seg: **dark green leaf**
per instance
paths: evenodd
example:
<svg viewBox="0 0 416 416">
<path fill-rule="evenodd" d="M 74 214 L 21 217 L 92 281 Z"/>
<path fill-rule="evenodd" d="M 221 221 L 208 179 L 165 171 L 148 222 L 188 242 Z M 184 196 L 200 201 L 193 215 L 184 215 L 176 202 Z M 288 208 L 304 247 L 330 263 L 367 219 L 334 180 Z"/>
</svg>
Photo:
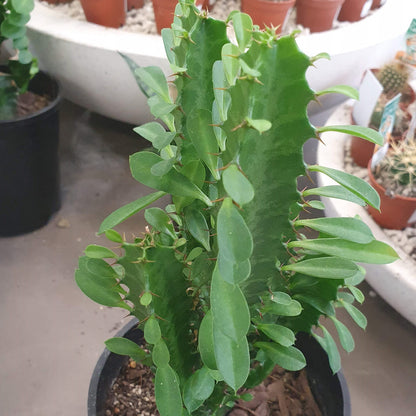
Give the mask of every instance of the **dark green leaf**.
<svg viewBox="0 0 416 416">
<path fill-rule="evenodd" d="M 161 368 L 157 368 L 155 378 L 155 394 L 157 407 L 160 414 L 160 416 L 177 416 L 182 414 L 182 399 L 177 375 L 169 365 Z"/>
<path fill-rule="evenodd" d="M 340 341 L 341 344 L 345 351 L 349 353 L 353 351 L 355 347 L 354 339 L 353 338 L 350 332 L 346 326 L 341 322 L 334 317 L 331 317 L 332 320 L 337 330 Z"/>
<path fill-rule="evenodd" d="M 347 287 L 351 292 L 355 299 L 361 304 L 364 302 L 365 298 L 365 297 L 361 290 L 355 287 L 356 286 L 347 285 Z"/>
<path fill-rule="evenodd" d="M 249 258 L 253 249 L 253 243 L 250 231 L 245 223 L 243 218 L 235 206 L 230 198 L 226 198 L 223 202 L 218 214 L 217 221 L 218 246 L 222 256 L 237 263 L 243 262 Z"/>
<path fill-rule="evenodd" d="M 321 187 L 309 189 L 306 190 L 302 193 L 304 197 L 311 195 L 317 195 L 325 197 L 340 199 L 352 202 L 361 206 L 365 206 L 366 202 L 361 198 L 344 187 L 340 185 L 330 185 Z"/>
<path fill-rule="evenodd" d="M 269 337 L 273 341 L 287 347 L 294 344 L 295 340 L 295 335 L 292 330 L 284 326 L 275 324 L 261 324 L 256 327 Z"/>
<path fill-rule="evenodd" d="M 212 276 L 211 293 L 211 307 L 213 318 L 213 325 L 214 331 L 217 330 L 221 331 L 229 337 L 236 341 L 246 335 L 248 331 L 250 323 L 250 315 L 247 302 L 241 290 L 238 286 L 227 283 L 220 275 L 216 267 Z"/>
<path fill-rule="evenodd" d="M 169 90 L 166 78 L 164 74 L 160 68 L 155 66 L 151 66 L 147 67 L 139 67 L 134 70 L 134 74 L 145 84 L 153 91 L 162 98 L 165 102 L 170 103 L 172 102 L 169 94 Z"/>
<path fill-rule="evenodd" d="M 264 351 L 269 359 L 270 359 L 276 364 L 290 371 L 296 371 L 300 370 L 305 367 L 306 361 L 304 356 L 301 351 L 296 348 L 292 346 L 287 347 L 271 342 L 258 342 L 254 344 L 254 346 Z"/>
<path fill-rule="evenodd" d="M 375 239 L 369 227 L 361 220 L 356 218 L 342 217 L 337 218 L 322 218 L 308 219 L 295 221 L 294 225 L 297 227 L 302 226 L 311 228 L 317 231 L 337 237 L 342 239 L 364 244 L 369 243 Z"/>
<path fill-rule="evenodd" d="M 202 368 L 194 372 L 185 384 L 184 389 L 184 403 L 189 412 L 191 413 L 200 407 L 205 400 L 210 397 L 214 389 L 215 382 L 210 373 L 207 367 L 202 367 Z"/>
<path fill-rule="evenodd" d="M 145 218 L 148 223 L 154 228 L 158 231 L 170 236 L 174 241 L 177 237 L 173 225 L 170 218 L 166 212 L 161 209 L 156 207 L 146 209 L 145 214 Z"/>
<path fill-rule="evenodd" d="M 163 368 L 167 366 L 168 366 L 170 359 L 170 355 L 167 347 L 165 342 L 161 339 L 159 339 L 155 344 L 153 348 L 152 355 L 152 359 L 154 364 L 159 368 Z"/>
<path fill-rule="evenodd" d="M 212 313 L 209 309 L 201 322 L 198 334 L 198 348 L 204 365 L 213 370 L 216 370 L 217 368 L 214 351 L 213 332 Z"/>
<path fill-rule="evenodd" d="M 235 81 L 240 69 L 240 63 L 238 58 L 240 54 L 239 48 L 235 44 L 228 43 L 223 46 L 222 51 L 222 58 L 224 71 L 228 82 L 230 85 L 234 85 Z"/>
<path fill-rule="evenodd" d="M 314 258 L 301 261 L 287 265 L 282 267 L 282 270 L 289 270 L 315 277 L 327 279 L 343 279 L 354 276 L 358 270 L 357 265 L 352 261 L 336 257 L 321 257 L 319 258 Z"/>
<path fill-rule="evenodd" d="M 235 263 L 224 257 L 220 252 L 217 259 L 218 269 L 222 278 L 227 282 L 231 284 L 238 284 L 242 282 L 248 278 L 250 274 L 251 270 L 251 265 L 249 259 L 239 263 Z"/>
<path fill-rule="evenodd" d="M 323 338 L 313 333 L 312 334 L 326 352 L 328 356 L 329 363 L 333 373 L 337 373 L 341 368 L 341 361 L 337 346 L 334 340 L 326 328 L 322 326 L 320 326 L 323 332 L 324 336 Z"/>
<path fill-rule="evenodd" d="M 138 181 L 145 185 L 171 194 L 171 195 L 199 199 L 209 206 L 213 205 L 208 197 L 193 183 L 185 176 L 174 169 L 171 169 L 166 175 L 160 176 L 155 176 L 151 174 L 151 169 L 153 165 L 163 160 L 160 156 L 150 152 L 139 152 L 130 156 L 130 166 L 133 177 Z"/>
<path fill-rule="evenodd" d="M 342 171 L 337 170 L 316 165 L 307 167 L 311 171 L 315 171 L 320 172 L 328 176 L 354 194 L 361 198 L 367 203 L 376 209 L 379 209 L 380 203 L 380 198 L 377 192 L 365 181 L 355 176 Z"/>
<path fill-rule="evenodd" d="M 155 315 L 151 315 L 147 320 L 145 323 L 144 330 L 144 337 L 146 341 L 150 344 L 156 344 L 161 338 L 161 333 L 159 324 L 157 320 L 154 316 Z"/>
<path fill-rule="evenodd" d="M 175 137 L 176 133 L 172 132 L 167 132 L 160 123 L 154 122 L 150 122 L 134 128 L 133 130 L 138 134 L 146 139 L 151 142 L 156 149 L 160 150 L 170 144 Z"/>
<path fill-rule="evenodd" d="M 185 209 L 185 222 L 191 235 L 200 243 L 201 243 L 206 250 L 210 252 L 210 236 L 209 227 L 204 216 L 199 210 L 189 207 Z"/>
<path fill-rule="evenodd" d="M 118 337 L 114 337 L 104 342 L 108 350 L 114 353 L 121 355 L 127 355 L 131 357 L 135 361 L 139 362 L 145 358 L 146 354 L 141 347 L 134 342 L 126 338 Z"/>
<path fill-rule="evenodd" d="M 356 100 L 359 100 L 359 95 L 358 91 L 354 88 L 348 85 L 336 85 L 320 91 L 315 93 L 316 96 L 320 96 L 332 93 L 337 93 Z"/>
<path fill-rule="evenodd" d="M 379 145 L 382 146 L 384 142 L 383 136 L 378 132 L 372 128 L 355 125 L 340 125 L 338 126 L 326 126 L 317 128 L 317 132 L 320 133 L 330 131 L 334 132 L 338 132 L 348 134 L 362 138 Z"/>
<path fill-rule="evenodd" d="M 118 256 L 111 250 L 105 247 L 97 245 L 90 245 L 86 247 L 85 252 L 86 255 L 91 258 L 101 259 L 106 258 L 118 258 Z"/>
<path fill-rule="evenodd" d="M 397 260 L 398 256 L 394 249 L 385 243 L 375 240 L 367 244 L 361 244 L 336 238 L 324 238 L 320 239 L 295 241 L 288 243 L 288 247 L 298 247 L 323 253 L 332 256 L 336 256 L 358 262 L 377 264 L 386 264 Z"/>
<path fill-rule="evenodd" d="M 253 23 L 251 18 L 248 14 L 242 13 L 235 13 L 232 17 L 233 26 L 238 45 L 241 53 L 243 53 L 248 46 L 252 39 L 252 35 Z"/>
<path fill-rule="evenodd" d="M 151 204 L 166 194 L 160 191 L 145 196 L 138 199 L 118 209 L 109 215 L 102 223 L 97 234 L 101 234 L 106 231 L 114 227 L 124 221 L 128 218 L 141 210 Z"/>
<path fill-rule="evenodd" d="M 228 167 L 228 168 L 224 170 L 222 175 L 223 183 L 225 189 L 228 194 L 237 204 L 242 205 L 246 204 L 251 201 L 254 197 L 254 190 L 250 182 L 234 163 Z"/>
<path fill-rule="evenodd" d="M 342 306 L 346 309 L 346 310 L 358 326 L 362 328 L 363 329 L 365 329 L 367 325 L 367 319 L 364 314 L 351 304 L 342 300 L 341 301 Z"/>
<path fill-rule="evenodd" d="M 110 229 L 111 230 L 106 230 L 105 233 L 107 239 L 113 242 L 119 243 L 123 243 L 123 239 L 119 233 L 117 231 Z"/>
</svg>

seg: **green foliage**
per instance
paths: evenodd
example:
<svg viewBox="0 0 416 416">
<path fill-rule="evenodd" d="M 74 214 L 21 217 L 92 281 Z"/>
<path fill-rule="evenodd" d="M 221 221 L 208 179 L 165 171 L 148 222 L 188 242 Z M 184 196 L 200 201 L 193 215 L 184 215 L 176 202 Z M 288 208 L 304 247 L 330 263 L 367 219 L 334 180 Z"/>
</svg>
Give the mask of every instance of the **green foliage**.
<svg viewBox="0 0 416 416">
<path fill-rule="evenodd" d="M 9 40 L 11 46 L 15 49 L 15 53 L 13 57 L 9 59 L 7 73 L 0 72 L 0 120 L 11 119 L 16 116 L 16 102 L 18 94 L 24 93 L 28 89 L 29 82 L 38 71 L 37 62 L 28 49 L 29 44 L 26 35 L 26 24 L 30 19 L 30 14 L 34 7 L 34 0 L 0 0 L 0 46 L 4 41 Z"/>
<path fill-rule="evenodd" d="M 324 315 L 334 322 L 343 348 L 350 352 L 354 346 L 350 331 L 336 318 L 335 307 L 344 307 L 360 327 L 365 327 L 365 318 L 352 302 L 363 302 L 362 293 L 355 287 L 364 277 L 363 269 L 356 262 L 388 263 L 398 257 L 389 246 L 374 239 L 368 227 L 355 218 L 298 219 L 302 209 L 320 201 L 308 201 L 309 194 L 340 198 L 361 204 L 379 205 L 377 193 L 361 180 L 350 175 L 320 166 L 309 166 L 309 170 L 325 173 L 340 184 L 298 193 L 297 178 L 305 173 L 302 148 L 306 140 L 328 130 L 358 134 L 377 143 L 381 137 L 372 130 L 341 126 L 316 129 L 307 118 L 307 105 L 317 97 L 307 84 L 305 73 L 314 60 L 299 51 L 293 36 L 278 37 L 272 29 L 261 31 L 253 26 L 249 16 L 234 11 L 228 21 L 234 25 L 238 45 L 229 43 L 226 36 L 226 23 L 208 18 L 194 7 L 189 0 L 179 0 L 172 29 L 164 29 L 163 36 L 168 59 L 176 76 L 170 89 L 161 71 L 155 68 L 141 68 L 125 57 L 154 115 L 164 121 L 168 131 L 155 122 L 138 127 L 136 131 L 152 143 L 157 153 L 139 152 L 130 157 L 132 176 L 142 183 L 159 191 L 124 206 L 105 219 L 100 229 L 118 248 L 114 251 L 90 245 L 81 260 L 75 277 L 81 289 L 95 301 L 112 306 L 122 306 L 139 319 L 155 371 L 156 400 L 161 416 L 196 415 L 223 415 L 239 389 L 261 383 L 276 363 L 290 370 L 298 370 L 307 364 L 303 355 L 294 345 L 298 331 L 312 332 L 328 353 L 333 371 L 339 370 L 340 362 L 335 342 L 318 320 Z M 143 208 L 148 225 L 144 234 L 130 243 L 110 229 Z M 137 351 L 116 341 L 106 344 L 119 353 L 137 355 Z M 174 201 L 164 209 L 147 207 L 166 193 Z M 338 86 L 321 93 L 335 92 L 355 96 L 350 87 Z M 306 239 L 301 233 L 303 227 L 319 232 L 318 239 Z M 323 338 L 314 332 L 321 327 Z"/>
</svg>

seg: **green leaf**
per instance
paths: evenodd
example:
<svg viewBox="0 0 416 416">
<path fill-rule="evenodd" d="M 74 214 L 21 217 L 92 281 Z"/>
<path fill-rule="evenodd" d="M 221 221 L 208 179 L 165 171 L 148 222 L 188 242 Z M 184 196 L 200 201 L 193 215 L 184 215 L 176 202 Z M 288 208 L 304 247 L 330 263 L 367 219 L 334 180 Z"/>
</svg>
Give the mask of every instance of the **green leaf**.
<svg viewBox="0 0 416 416">
<path fill-rule="evenodd" d="M 151 293 L 147 292 L 144 292 L 140 298 L 140 304 L 144 306 L 148 306 L 152 301 L 153 297 Z"/>
<path fill-rule="evenodd" d="M 225 198 L 218 214 L 217 221 L 218 246 L 222 256 L 237 263 L 243 262 L 251 256 L 253 249 L 253 242 L 250 231 L 245 223 L 243 218 L 235 206 L 230 198 Z"/>
<path fill-rule="evenodd" d="M 241 206 L 251 201 L 254 197 L 254 190 L 250 182 L 245 176 L 239 169 L 237 165 L 231 164 L 228 168 L 224 170 L 222 175 L 223 183 L 225 189 L 228 194 L 235 202 Z"/>
<path fill-rule="evenodd" d="M 106 230 L 105 233 L 107 239 L 113 242 L 119 243 L 123 243 L 123 239 L 119 233 L 117 231 L 113 230 L 109 229 L 111 230 Z"/>
<path fill-rule="evenodd" d="M 351 304 L 341 299 L 340 301 L 343 307 L 344 307 L 351 317 L 360 328 L 365 329 L 367 325 L 367 319 L 364 314 Z"/>
<path fill-rule="evenodd" d="M 204 216 L 199 210 L 189 207 L 184 210 L 185 218 L 185 222 L 188 229 L 191 234 L 198 242 L 202 244 L 204 248 L 208 251 L 210 251 L 210 236 L 209 227 Z"/>
<path fill-rule="evenodd" d="M 258 342 L 254 344 L 254 346 L 264 351 L 269 359 L 270 359 L 276 364 L 290 371 L 296 371 L 300 370 L 306 366 L 306 361 L 304 356 L 300 350 L 295 347 L 291 346 L 287 347 L 271 342 Z"/>
<path fill-rule="evenodd" d="M 22 14 L 30 14 L 30 13 L 34 8 L 34 0 L 11 0 L 11 3 L 15 11 Z"/>
<path fill-rule="evenodd" d="M 200 326 L 198 334 L 198 349 L 200 353 L 203 364 L 212 370 L 216 370 L 217 368 L 214 351 L 213 328 L 212 318 L 212 314 L 211 310 L 208 310 L 202 320 Z"/>
<path fill-rule="evenodd" d="M 85 250 L 85 255 L 86 253 L 87 257 L 99 259 L 108 258 L 118 258 L 118 256 L 111 250 L 105 247 L 97 245 L 88 245 Z"/>
<path fill-rule="evenodd" d="M 206 399 L 210 397 L 213 391 L 215 386 L 215 382 L 210 373 L 209 369 L 206 367 L 202 367 L 202 368 L 194 372 L 184 385 L 184 391 L 183 395 L 184 399 L 184 403 L 189 412 L 191 413 L 199 408 L 203 403 Z"/>
<path fill-rule="evenodd" d="M 351 192 L 353 193 L 362 199 L 367 203 L 376 209 L 379 209 L 380 203 L 380 198 L 377 192 L 365 181 L 355 176 L 342 171 L 337 170 L 316 165 L 307 167 L 311 171 L 315 171 L 320 172 L 328 176 Z"/>
<path fill-rule="evenodd" d="M 172 223 L 170 218 L 166 212 L 159 208 L 154 207 L 152 208 L 148 208 L 145 212 L 145 218 L 148 223 L 154 228 L 158 231 L 170 236 L 174 241 L 177 237 Z"/>
<path fill-rule="evenodd" d="M 147 320 L 145 323 L 144 330 L 144 337 L 146 341 L 150 344 L 156 344 L 161 338 L 161 332 L 159 324 L 157 320 L 154 315 L 151 315 Z"/>
<path fill-rule="evenodd" d="M 165 342 L 161 339 L 159 339 L 155 344 L 153 348 L 152 355 L 152 359 L 154 364 L 159 368 L 163 368 L 168 366 L 170 359 L 170 355 L 167 347 Z"/>
<path fill-rule="evenodd" d="M 336 256 L 358 262 L 374 264 L 387 264 L 395 261 L 398 257 L 397 253 L 387 244 L 377 240 L 374 240 L 367 244 L 361 244 L 336 238 L 321 238 L 323 239 L 305 240 L 294 241 L 287 244 L 289 248 L 298 247 L 319 252 L 332 256 Z"/>
<path fill-rule="evenodd" d="M 174 196 L 187 197 L 199 199 L 209 206 L 213 205 L 212 204 L 209 198 L 193 183 L 185 176 L 174 169 L 172 169 L 166 174 L 162 176 L 155 176 L 151 174 L 151 169 L 153 165 L 163 160 L 160 156 L 150 152 L 139 152 L 130 156 L 130 166 L 133 177 L 138 181 L 147 186 L 169 193 Z"/>
<path fill-rule="evenodd" d="M 220 253 L 219 254 L 217 259 L 218 269 L 222 278 L 227 282 L 231 284 L 238 284 L 242 282 L 248 278 L 250 274 L 251 270 L 251 266 L 249 258 L 243 261 L 239 263 L 235 263 L 226 258 Z"/>
<path fill-rule="evenodd" d="M 252 119 L 248 117 L 244 118 L 247 122 L 248 126 L 253 128 L 259 132 L 261 134 L 271 129 L 272 125 L 270 121 L 262 119 Z"/>
<path fill-rule="evenodd" d="M 275 324 L 260 324 L 256 326 L 260 331 L 267 335 L 271 340 L 283 346 L 287 347 L 294 344 L 295 340 L 295 335 L 292 330 L 284 326 Z"/>
<path fill-rule="evenodd" d="M 332 93 L 337 93 L 356 100 L 359 100 L 359 95 L 358 91 L 354 88 L 348 85 L 336 85 L 320 91 L 315 93 L 315 95 L 319 97 L 320 96 Z"/>
<path fill-rule="evenodd" d="M 192 142 L 199 156 L 207 166 L 216 180 L 220 179 L 218 168 L 218 154 L 219 150 L 216 137 L 212 125 L 212 116 L 211 112 L 205 109 L 193 109 L 187 118 L 186 125 Z"/>
<path fill-rule="evenodd" d="M 213 108 L 216 107 L 218 111 L 219 122 L 223 122 L 227 119 L 227 115 L 228 109 L 231 103 L 231 96 L 226 90 L 228 86 L 226 77 L 225 75 L 222 61 L 216 61 L 213 66 L 212 79 L 213 83 L 215 100 L 214 101 Z M 216 123 L 214 120 L 214 114 L 213 116 L 213 122 Z"/>
<path fill-rule="evenodd" d="M 157 407 L 160 414 L 160 416 L 177 416 L 182 414 L 182 400 L 178 378 L 174 370 L 169 365 L 161 368 L 157 368 L 155 378 L 155 394 Z"/>
<path fill-rule="evenodd" d="M 364 302 L 365 298 L 365 297 L 361 290 L 355 287 L 356 286 L 347 285 L 347 287 L 351 292 L 355 299 L 361 304 Z"/>
<path fill-rule="evenodd" d="M 156 176 L 162 176 L 168 173 L 172 168 L 175 162 L 175 158 L 171 158 L 171 159 L 161 161 L 152 166 L 151 171 L 152 174 Z"/>
<path fill-rule="evenodd" d="M 309 208 L 311 208 L 319 210 L 325 210 L 325 206 L 321 201 L 315 200 L 310 200 L 305 203 L 304 205 L 306 210 Z"/>
<path fill-rule="evenodd" d="M 256 69 L 251 67 L 250 67 L 240 56 L 239 61 L 243 74 L 253 78 L 257 78 L 261 76 L 261 72 Z M 254 124 L 253 126 L 250 127 L 256 128 Z M 246 120 L 249 121 L 250 119 Z"/>
<path fill-rule="evenodd" d="M 343 279 L 354 276 L 358 270 L 357 265 L 352 261 L 336 257 L 321 257 L 319 258 L 314 258 L 301 261 L 287 265 L 282 267 L 282 270 L 288 270 L 320 278 L 329 279 Z"/>
<path fill-rule="evenodd" d="M 375 239 L 369 227 L 361 220 L 356 218 L 342 217 L 336 218 L 322 218 L 308 219 L 295 221 L 294 226 L 297 227 L 301 226 L 308 227 L 317 231 L 350 241 L 364 244 L 369 243 Z"/>
<path fill-rule="evenodd" d="M 240 54 L 239 48 L 235 44 L 228 43 L 223 46 L 222 51 L 222 59 L 224 71 L 228 82 L 230 85 L 234 85 L 235 81 L 240 69 L 240 63 L 238 58 Z"/>
<path fill-rule="evenodd" d="M 25 23 L 28 23 L 30 19 L 30 15 L 29 13 L 25 14 L 15 12 L 15 11 L 11 10 L 9 14 L 7 16 L 7 20 L 12 24 L 18 26 L 23 26 L 27 24 Z M 24 43 L 26 45 L 22 47 L 28 48 L 28 41 L 26 37 L 25 38 L 24 37 L 25 41 Z M 18 49 L 23 49 L 20 47 L 16 47 L 14 43 L 14 46 Z"/>
<path fill-rule="evenodd" d="M 33 56 L 28 49 L 24 49 L 19 51 L 18 58 L 19 62 L 23 64 L 30 64 L 34 58 L 33 57 Z"/>
<path fill-rule="evenodd" d="M 323 332 L 324 336 L 323 338 L 313 333 L 312 334 L 321 346 L 326 352 L 328 356 L 329 363 L 333 373 L 334 374 L 341 370 L 341 361 L 338 349 L 334 340 L 326 328 L 322 326 L 320 326 Z"/>
<path fill-rule="evenodd" d="M 18 26 L 11 23 L 7 20 L 4 20 L 2 23 L 0 28 L 2 36 L 3 36 L 10 39 L 17 39 L 22 37 L 25 36 L 26 32 L 26 27 L 24 26 Z"/>
<path fill-rule="evenodd" d="M 128 355 L 134 360 L 138 362 L 142 361 L 146 356 L 146 354 L 142 348 L 134 342 L 126 338 L 120 337 L 115 337 L 105 341 L 105 344 L 108 350 L 116 354 L 123 355 Z"/>
<path fill-rule="evenodd" d="M 98 234 L 101 234 L 114 227 L 127 219 L 141 210 L 154 202 L 159 199 L 167 193 L 159 191 L 145 196 L 138 199 L 123 206 L 112 213 L 107 217 L 104 220 L 101 224 L 99 229 Z"/>
<path fill-rule="evenodd" d="M 378 132 L 372 128 L 355 125 L 336 125 L 332 126 L 325 126 L 317 128 L 317 132 L 321 133 L 329 131 L 334 132 L 338 132 L 348 134 L 359 137 L 381 146 L 384 142 L 383 136 Z"/>
<path fill-rule="evenodd" d="M 345 351 L 349 353 L 353 351 L 355 347 L 355 343 L 351 333 L 348 329 L 344 324 L 334 317 L 331 317 L 332 321 L 333 321 L 339 336 L 340 342 Z"/>
<path fill-rule="evenodd" d="M 363 266 L 358 265 L 358 269 L 359 269 L 355 275 L 347 279 L 346 278 L 344 283 L 347 285 L 355 286 L 359 284 L 363 281 L 365 277 L 366 271 Z"/>
<path fill-rule="evenodd" d="M 147 67 L 139 67 L 135 69 L 134 74 L 141 79 L 142 82 L 146 84 L 149 88 L 162 98 L 165 102 L 170 103 L 172 102 L 169 94 L 169 90 L 166 78 L 164 74 L 160 68 L 155 66 L 151 66 Z"/>
<path fill-rule="evenodd" d="M 247 14 L 243 13 L 237 13 L 233 14 L 232 19 L 234 30 L 240 52 L 243 53 L 249 45 L 251 41 L 252 36 L 253 24 L 251 17 Z"/>
<path fill-rule="evenodd" d="M 150 122 L 143 125 L 134 128 L 133 130 L 138 134 L 143 137 L 147 140 L 151 142 L 156 149 L 160 150 L 170 144 L 175 137 L 176 133 L 172 132 L 167 132 L 160 123 L 156 122 Z"/>
<path fill-rule="evenodd" d="M 301 314 L 302 310 L 302 305 L 297 301 L 291 298 L 290 303 L 286 304 L 273 302 L 269 302 L 261 309 L 263 313 L 268 313 L 280 316 L 297 316 Z"/>
<path fill-rule="evenodd" d="M 237 340 L 233 340 L 221 331 L 214 328 L 214 340 L 215 356 L 218 369 L 222 375 L 226 383 L 236 391 L 244 384 L 248 376 L 250 368 L 250 359 L 248 342 L 245 336 Z"/>
<path fill-rule="evenodd" d="M 211 287 L 211 307 L 213 319 L 213 328 L 222 332 L 235 341 L 246 335 L 250 325 L 250 315 L 247 302 L 241 290 L 238 286 L 229 284 L 223 280 L 216 267 L 213 273 Z"/>
<path fill-rule="evenodd" d="M 332 198 L 340 199 L 352 202 L 361 206 L 365 206 L 366 202 L 355 194 L 351 192 L 347 189 L 340 185 L 329 185 L 326 186 L 315 188 L 305 190 L 302 194 L 304 198 L 305 197 L 311 195 L 317 195 Z"/>
<path fill-rule="evenodd" d="M 28 38 L 25 36 L 21 37 L 23 38 L 17 38 L 13 40 L 13 47 L 17 49 L 23 49 L 28 48 L 29 44 Z M 21 16 L 20 14 L 19 16 Z"/>
<path fill-rule="evenodd" d="M 149 97 L 147 101 L 149 107 L 152 114 L 155 118 L 159 118 L 166 123 L 170 130 L 174 131 L 174 123 L 170 122 L 171 118 L 173 117 L 170 113 L 177 108 L 177 104 L 169 103 L 165 102 L 161 97 L 157 95 L 152 95 L 154 96 Z"/>
</svg>

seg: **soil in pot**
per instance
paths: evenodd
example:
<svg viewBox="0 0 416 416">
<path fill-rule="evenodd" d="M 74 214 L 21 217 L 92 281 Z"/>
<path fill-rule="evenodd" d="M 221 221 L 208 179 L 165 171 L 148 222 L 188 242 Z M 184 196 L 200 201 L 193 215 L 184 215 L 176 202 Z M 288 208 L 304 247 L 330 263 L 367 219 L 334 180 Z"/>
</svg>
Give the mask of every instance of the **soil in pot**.
<svg viewBox="0 0 416 416">
<path fill-rule="evenodd" d="M 242 12 L 249 14 L 252 18 L 254 24 L 258 25 L 262 28 L 272 25 L 279 28 L 277 33 L 281 33 L 284 29 L 288 20 L 291 11 L 295 4 L 295 0 L 272 1 L 270 0 L 242 0 L 241 7 Z"/>
<path fill-rule="evenodd" d="M 228 413 L 228 416 L 279 416 L 283 415 L 304 416 L 323 416 L 310 389 L 306 371 L 289 372 L 277 366 L 265 382 L 249 392 L 255 397 L 250 402 L 242 401 L 237 402 L 234 409 Z M 154 395 L 153 380 L 154 376 L 149 368 L 130 360 L 122 368 L 118 377 L 115 381 L 107 398 L 105 415 L 131 416 L 135 415 L 158 416 Z"/>
<path fill-rule="evenodd" d="M 296 3 L 297 18 L 296 19 L 298 23 L 305 27 L 309 28 L 311 32 L 319 32 L 331 29 L 339 13 L 344 0 L 297 0 Z"/>
</svg>

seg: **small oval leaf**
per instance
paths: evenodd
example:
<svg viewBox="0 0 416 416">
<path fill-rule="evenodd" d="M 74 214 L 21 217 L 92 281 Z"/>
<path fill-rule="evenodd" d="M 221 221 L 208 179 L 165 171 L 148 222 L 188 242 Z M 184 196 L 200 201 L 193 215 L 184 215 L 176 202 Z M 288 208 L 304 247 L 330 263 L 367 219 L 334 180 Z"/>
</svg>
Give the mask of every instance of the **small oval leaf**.
<svg viewBox="0 0 416 416">
<path fill-rule="evenodd" d="M 223 183 L 225 189 L 227 193 L 237 204 L 242 205 L 246 204 L 251 201 L 254 197 L 254 189 L 250 182 L 246 177 L 239 169 L 236 164 L 231 164 L 228 168 L 224 170 L 222 175 Z"/>
</svg>

